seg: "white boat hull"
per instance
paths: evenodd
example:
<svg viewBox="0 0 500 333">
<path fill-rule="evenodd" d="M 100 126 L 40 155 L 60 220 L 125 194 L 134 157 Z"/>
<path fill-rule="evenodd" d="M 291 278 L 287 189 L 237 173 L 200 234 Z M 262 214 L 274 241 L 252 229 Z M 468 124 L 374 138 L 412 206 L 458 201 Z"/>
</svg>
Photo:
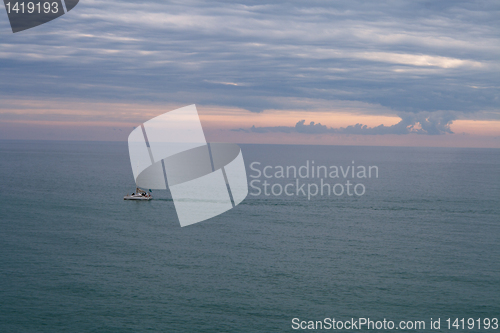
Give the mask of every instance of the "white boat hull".
<svg viewBox="0 0 500 333">
<path fill-rule="evenodd" d="M 124 200 L 143 200 L 147 201 L 152 199 L 152 197 L 150 196 L 148 197 L 140 195 L 126 195 L 128 196 L 124 196 Z"/>
</svg>

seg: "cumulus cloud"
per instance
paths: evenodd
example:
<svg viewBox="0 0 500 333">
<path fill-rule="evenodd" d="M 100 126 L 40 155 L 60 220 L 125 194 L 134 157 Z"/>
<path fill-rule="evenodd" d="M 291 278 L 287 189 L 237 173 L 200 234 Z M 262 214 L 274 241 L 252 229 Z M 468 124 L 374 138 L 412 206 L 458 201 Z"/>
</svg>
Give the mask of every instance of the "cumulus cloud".
<svg viewBox="0 0 500 333">
<path fill-rule="evenodd" d="M 342 134 L 365 135 L 373 135 L 396 134 L 401 135 L 413 133 L 430 135 L 453 134 L 450 128 L 451 123 L 456 119 L 456 116 L 448 112 L 438 112 L 434 113 L 426 112 L 422 112 L 414 114 L 409 113 L 401 115 L 401 122 L 390 126 L 381 125 L 374 127 L 370 127 L 359 123 L 345 127 L 334 128 L 312 121 L 307 125 L 304 120 L 298 121 L 294 127 L 281 126 L 269 127 L 257 127 L 253 126 L 248 129 L 239 128 L 232 131 L 238 131 L 258 133 L 271 133 L 269 132 L 288 133 L 317 134 Z"/>
</svg>

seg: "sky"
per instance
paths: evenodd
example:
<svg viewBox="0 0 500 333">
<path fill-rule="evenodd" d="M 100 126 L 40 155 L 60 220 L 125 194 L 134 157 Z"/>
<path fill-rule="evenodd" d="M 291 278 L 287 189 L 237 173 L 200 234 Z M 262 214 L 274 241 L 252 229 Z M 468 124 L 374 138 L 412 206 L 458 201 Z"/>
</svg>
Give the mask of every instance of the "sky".
<svg viewBox="0 0 500 333">
<path fill-rule="evenodd" d="M 266 143 L 486 147 L 500 148 L 500 1 L 274 1 L 269 3 L 254 1 L 170 1 L 82 0 L 72 11 L 55 20 L 31 29 L 13 34 L 5 10 L 0 11 L 0 139 L 71 140 L 102 140 L 125 141 L 133 128 L 155 116 L 182 106 L 196 104 L 203 123 L 207 140 L 242 143 Z"/>
</svg>

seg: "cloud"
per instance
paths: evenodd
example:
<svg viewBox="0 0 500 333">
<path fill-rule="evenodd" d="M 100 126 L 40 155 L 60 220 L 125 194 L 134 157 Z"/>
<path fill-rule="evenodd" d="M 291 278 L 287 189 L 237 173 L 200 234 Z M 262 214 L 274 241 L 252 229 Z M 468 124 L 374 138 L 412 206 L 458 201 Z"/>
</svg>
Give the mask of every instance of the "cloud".
<svg viewBox="0 0 500 333">
<path fill-rule="evenodd" d="M 416 114 L 408 113 L 401 115 L 401 122 L 390 126 L 381 125 L 374 127 L 370 127 L 359 123 L 345 127 L 333 128 L 312 121 L 308 124 L 305 124 L 305 120 L 298 121 L 294 127 L 281 126 L 269 127 L 257 127 L 253 126 L 248 129 L 239 128 L 232 131 L 238 131 L 258 133 L 271 133 L 269 132 L 286 133 L 317 134 L 341 134 L 364 135 L 375 135 L 394 134 L 403 135 L 412 133 L 430 135 L 453 134 L 450 128 L 451 123 L 456 119 L 456 115 L 449 112 L 438 112 L 434 113 L 426 112 L 421 112 Z"/>
<path fill-rule="evenodd" d="M 88 101 L 150 102 L 159 103 L 219 105 L 242 108 L 254 112 L 290 108 L 277 100 L 293 99 L 331 101 L 332 105 L 341 100 L 382 106 L 392 110 L 395 114 L 450 111 L 472 114 L 487 109 L 496 114 L 500 113 L 500 35 L 499 6 L 496 2 L 472 1 L 409 1 L 405 2 L 383 1 L 372 2 L 274 1 L 271 5 L 250 1 L 166 1 L 153 0 L 139 4 L 129 0 L 89 0 L 82 3 L 64 17 L 26 32 L 11 34 L 6 15 L 0 22 L 1 41 L 0 54 L 0 97 L 69 99 L 76 98 Z M 445 131 L 432 121 L 428 126 L 427 132 Z"/>
</svg>

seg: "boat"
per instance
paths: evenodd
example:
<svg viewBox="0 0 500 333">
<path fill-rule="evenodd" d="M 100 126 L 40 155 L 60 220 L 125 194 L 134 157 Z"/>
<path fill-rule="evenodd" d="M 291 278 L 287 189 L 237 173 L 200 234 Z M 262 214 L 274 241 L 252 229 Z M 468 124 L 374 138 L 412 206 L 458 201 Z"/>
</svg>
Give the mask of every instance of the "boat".
<svg viewBox="0 0 500 333">
<path fill-rule="evenodd" d="M 126 194 L 128 195 L 124 196 L 124 200 L 151 200 L 152 198 L 151 194 L 149 194 L 145 191 L 139 188 L 136 188 L 136 191 L 130 195 L 131 194 Z"/>
</svg>

